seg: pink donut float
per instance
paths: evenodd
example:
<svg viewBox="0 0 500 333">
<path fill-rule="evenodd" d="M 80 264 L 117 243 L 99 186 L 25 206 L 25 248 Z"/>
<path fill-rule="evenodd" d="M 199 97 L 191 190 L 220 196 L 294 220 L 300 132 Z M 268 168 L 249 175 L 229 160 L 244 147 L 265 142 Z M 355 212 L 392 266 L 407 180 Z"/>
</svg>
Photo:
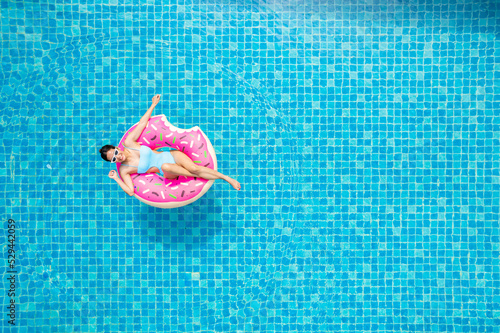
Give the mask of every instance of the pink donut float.
<svg viewBox="0 0 500 333">
<path fill-rule="evenodd" d="M 138 144 L 149 146 L 152 150 L 164 147 L 178 150 L 185 153 L 195 164 L 217 170 L 217 160 L 212 144 L 200 128 L 196 126 L 187 130 L 180 129 L 170 124 L 164 114 L 150 118 L 146 127 L 139 137 Z M 149 205 L 161 208 L 171 208 L 180 207 L 192 203 L 205 194 L 212 185 L 215 180 L 181 176 L 175 179 L 164 178 L 155 173 L 141 174 L 131 174 L 134 187 L 134 197 Z M 123 149 L 123 144 L 128 135 L 138 124 L 134 124 L 125 134 L 120 141 L 118 148 Z M 121 177 L 119 170 L 121 164 L 117 163 L 118 173 Z"/>
</svg>

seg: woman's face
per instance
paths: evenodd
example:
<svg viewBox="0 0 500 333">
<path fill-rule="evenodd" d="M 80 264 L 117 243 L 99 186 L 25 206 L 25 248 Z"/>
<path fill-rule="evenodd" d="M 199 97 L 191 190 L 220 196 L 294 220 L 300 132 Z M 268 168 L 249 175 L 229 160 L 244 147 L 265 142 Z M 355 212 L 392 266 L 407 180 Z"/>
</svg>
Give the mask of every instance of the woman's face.
<svg viewBox="0 0 500 333">
<path fill-rule="evenodd" d="M 118 148 L 115 148 L 115 149 L 111 149 L 107 152 L 106 156 L 108 160 L 108 161 L 112 161 L 113 157 L 116 157 L 115 163 L 123 163 L 121 162 L 125 161 L 126 157 L 123 151 Z M 115 151 L 116 149 L 117 153 L 115 153 Z"/>
</svg>

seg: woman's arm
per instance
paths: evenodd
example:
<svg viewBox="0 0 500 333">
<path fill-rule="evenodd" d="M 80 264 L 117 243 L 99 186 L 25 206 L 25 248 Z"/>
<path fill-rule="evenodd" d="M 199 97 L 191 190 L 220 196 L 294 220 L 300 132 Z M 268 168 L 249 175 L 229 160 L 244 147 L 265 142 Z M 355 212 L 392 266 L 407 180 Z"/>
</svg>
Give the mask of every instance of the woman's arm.
<svg viewBox="0 0 500 333">
<path fill-rule="evenodd" d="M 153 110 L 158 103 L 160 99 L 160 94 L 156 95 L 152 98 L 152 104 L 145 114 L 143 115 L 135 129 L 128 135 L 124 143 L 127 145 L 129 145 L 134 142 L 138 140 L 140 135 L 147 125 L 148 122 Z"/>
<path fill-rule="evenodd" d="M 134 193 L 134 188 L 132 180 L 129 174 L 122 174 L 124 181 L 121 180 L 116 171 L 112 170 L 113 171 L 110 171 L 108 175 L 110 178 L 115 180 L 122 189 L 124 191 L 130 196 L 132 196 L 136 193 Z"/>
</svg>

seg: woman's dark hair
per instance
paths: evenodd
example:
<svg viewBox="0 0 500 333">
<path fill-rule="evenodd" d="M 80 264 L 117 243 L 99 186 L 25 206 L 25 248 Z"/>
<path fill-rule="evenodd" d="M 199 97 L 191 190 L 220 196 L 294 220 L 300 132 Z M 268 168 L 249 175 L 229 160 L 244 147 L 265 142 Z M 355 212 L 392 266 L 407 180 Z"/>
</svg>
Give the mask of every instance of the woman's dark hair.
<svg viewBox="0 0 500 333">
<path fill-rule="evenodd" d="M 105 145 L 98 151 L 101 153 L 101 157 L 106 161 L 110 162 L 107 158 L 107 152 L 111 149 L 115 149 L 115 146 L 111 145 Z"/>
</svg>

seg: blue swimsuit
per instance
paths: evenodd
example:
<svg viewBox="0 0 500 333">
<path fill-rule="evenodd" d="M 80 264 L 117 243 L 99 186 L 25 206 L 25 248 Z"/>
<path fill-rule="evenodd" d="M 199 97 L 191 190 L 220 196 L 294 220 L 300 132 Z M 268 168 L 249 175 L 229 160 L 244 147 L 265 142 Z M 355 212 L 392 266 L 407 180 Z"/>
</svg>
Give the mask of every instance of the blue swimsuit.
<svg viewBox="0 0 500 333">
<path fill-rule="evenodd" d="M 122 164 L 123 165 L 131 167 L 136 167 L 139 174 L 146 173 L 151 167 L 155 167 L 159 169 L 160 175 L 163 176 L 163 172 L 161 168 L 162 164 L 167 163 L 175 164 L 175 161 L 170 151 L 161 152 L 160 154 L 154 153 L 148 146 L 141 145 L 140 149 L 131 148 L 123 146 L 126 148 L 133 150 L 138 150 L 140 153 L 139 166 L 133 166 Z"/>
</svg>

